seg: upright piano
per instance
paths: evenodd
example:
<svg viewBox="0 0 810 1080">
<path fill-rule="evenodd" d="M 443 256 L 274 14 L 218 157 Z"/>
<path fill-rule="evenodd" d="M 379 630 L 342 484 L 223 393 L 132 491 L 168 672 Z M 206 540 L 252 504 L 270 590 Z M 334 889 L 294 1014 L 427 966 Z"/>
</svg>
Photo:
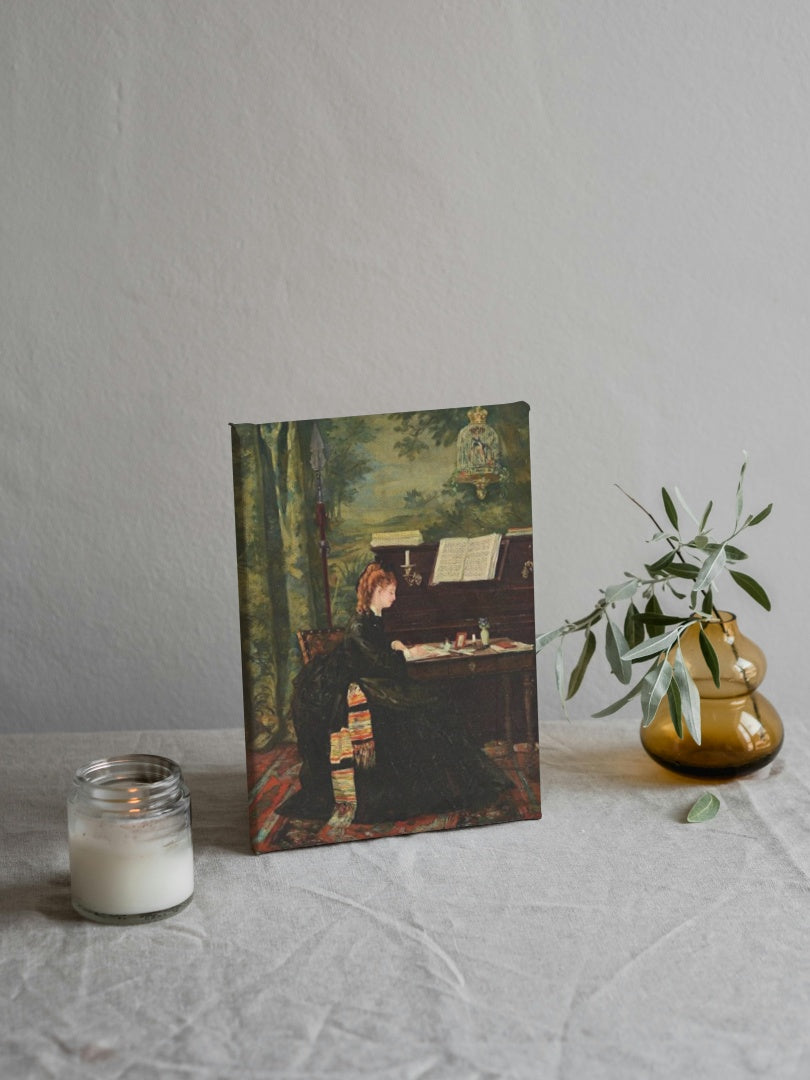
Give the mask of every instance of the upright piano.
<svg viewBox="0 0 810 1080">
<path fill-rule="evenodd" d="M 533 646 L 535 636 L 534 613 L 534 570 L 531 534 L 502 537 L 494 577 L 490 580 L 432 583 L 438 543 L 424 543 L 414 547 L 392 546 L 374 548 L 377 559 L 397 575 L 397 602 L 383 614 L 386 632 L 391 640 L 400 639 L 407 645 L 419 643 L 454 643 L 458 634 L 465 633 L 469 643 L 474 635 L 478 646 L 461 659 L 456 653 L 443 659 L 409 663 L 409 675 L 418 679 L 446 681 L 478 740 L 503 739 L 511 752 L 515 736 L 519 742 L 537 742 L 536 663 L 534 648 L 510 651 L 509 642 Z M 485 649 L 480 646 L 479 618 L 488 620 L 491 645 Z M 502 651 L 492 648 L 500 642 Z"/>
</svg>

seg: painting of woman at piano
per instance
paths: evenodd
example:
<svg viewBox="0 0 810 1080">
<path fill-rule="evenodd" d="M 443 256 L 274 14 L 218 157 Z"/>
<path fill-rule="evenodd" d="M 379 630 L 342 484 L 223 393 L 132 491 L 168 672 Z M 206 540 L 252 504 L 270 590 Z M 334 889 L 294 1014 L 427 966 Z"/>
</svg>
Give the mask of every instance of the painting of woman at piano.
<svg viewBox="0 0 810 1080">
<path fill-rule="evenodd" d="M 233 425 L 232 431 L 250 839 L 257 853 L 328 843 L 539 818 L 540 804 L 535 673 L 528 404 L 517 402 L 485 407 Z M 492 460 L 465 457 L 468 437 L 491 449 Z M 483 619 L 489 623 L 487 640 L 477 635 Z"/>
<path fill-rule="evenodd" d="M 409 677 L 407 660 L 418 659 L 420 646 L 408 647 L 398 640 L 389 641 L 384 630 L 384 612 L 396 602 L 397 579 L 393 571 L 377 562 L 367 564 L 357 584 L 356 609 L 347 623 L 341 643 L 331 652 L 314 657 L 295 678 L 292 715 L 301 762 L 300 787 L 277 811 L 286 818 L 328 820 L 334 826 L 404 820 L 426 814 L 440 814 L 460 810 L 473 811 L 497 803 L 512 786 L 511 781 L 468 736 L 451 697 Z"/>
</svg>

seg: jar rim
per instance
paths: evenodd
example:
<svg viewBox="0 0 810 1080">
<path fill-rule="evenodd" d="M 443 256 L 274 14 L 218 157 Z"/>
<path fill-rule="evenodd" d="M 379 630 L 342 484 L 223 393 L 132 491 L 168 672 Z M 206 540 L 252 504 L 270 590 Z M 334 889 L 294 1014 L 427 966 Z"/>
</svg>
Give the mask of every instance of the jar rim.
<svg viewBox="0 0 810 1080">
<path fill-rule="evenodd" d="M 147 754 L 129 754 L 96 759 L 77 769 L 74 775 L 74 784 L 89 798 L 112 809 L 117 806 L 127 805 L 153 809 L 157 809 L 175 800 L 186 791 L 180 767 L 174 760 L 163 756 Z"/>
</svg>

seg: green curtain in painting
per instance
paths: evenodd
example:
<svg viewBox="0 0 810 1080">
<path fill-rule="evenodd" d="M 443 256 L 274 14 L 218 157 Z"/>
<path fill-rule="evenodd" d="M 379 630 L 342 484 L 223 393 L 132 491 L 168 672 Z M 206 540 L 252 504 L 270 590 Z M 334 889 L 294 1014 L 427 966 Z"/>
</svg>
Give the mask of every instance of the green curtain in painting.
<svg viewBox="0 0 810 1080">
<path fill-rule="evenodd" d="M 258 425 L 232 425 L 232 437 L 245 713 L 248 734 L 259 747 L 290 735 L 288 718 L 292 679 L 301 667 L 296 635 L 298 629 L 324 627 L 325 611 L 319 550 L 314 517 L 314 478 L 308 455 L 312 422 L 289 422 Z"/>
</svg>

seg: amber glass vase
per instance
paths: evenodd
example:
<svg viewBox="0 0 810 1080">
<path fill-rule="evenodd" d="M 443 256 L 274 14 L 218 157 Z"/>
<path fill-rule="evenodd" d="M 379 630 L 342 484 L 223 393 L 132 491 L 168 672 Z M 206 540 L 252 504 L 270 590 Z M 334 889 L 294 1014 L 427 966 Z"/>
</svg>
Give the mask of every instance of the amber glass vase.
<svg viewBox="0 0 810 1080">
<path fill-rule="evenodd" d="M 700 649 L 698 624 L 688 628 L 681 637 L 681 649 L 684 661 L 699 691 L 701 710 L 701 745 L 696 744 L 684 726 L 683 736 L 679 738 L 673 726 L 666 696 L 648 727 L 641 729 L 641 742 L 648 754 L 661 765 L 685 775 L 722 778 L 740 775 L 761 768 L 777 756 L 783 741 L 783 727 L 779 716 L 769 701 L 757 691 L 766 671 L 765 656 L 758 646 L 739 632 L 734 614 L 719 611 L 717 619 L 704 624 L 704 629 L 716 653 L 719 665 L 720 685 L 716 686 Z"/>
</svg>

